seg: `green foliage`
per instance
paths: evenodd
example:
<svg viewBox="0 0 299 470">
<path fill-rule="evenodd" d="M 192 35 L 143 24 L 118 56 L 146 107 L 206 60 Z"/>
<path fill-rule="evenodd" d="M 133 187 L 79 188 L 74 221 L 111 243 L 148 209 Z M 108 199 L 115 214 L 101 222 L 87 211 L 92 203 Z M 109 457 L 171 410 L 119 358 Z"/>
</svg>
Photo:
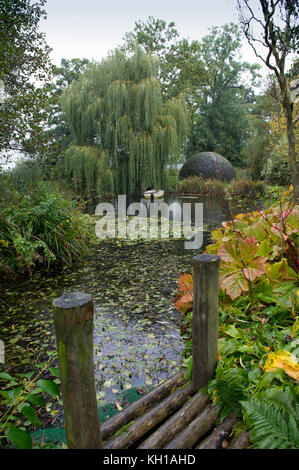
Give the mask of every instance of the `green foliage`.
<svg viewBox="0 0 299 470">
<path fill-rule="evenodd" d="M 30 435 L 33 430 L 41 427 L 43 419 L 47 417 L 45 397 L 52 402 L 55 407 L 59 398 L 59 379 L 53 374 L 51 374 L 51 365 L 57 358 L 57 353 L 54 351 L 48 352 L 48 360 L 37 365 L 35 369 L 24 374 L 12 373 L 12 375 L 5 373 L 0 374 L 1 389 L 0 394 L 0 407 L 1 411 L 0 426 L 0 437 L 1 447 L 7 446 L 7 441 L 11 444 L 20 449 L 29 449 L 35 446 Z M 52 375 L 51 379 L 45 379 L 41 378 L 47 373 Z M 47 406 L 48 412 L 50 407 Z"/>
<path fill-rule="evenodd" d="M 291 307 L 297 303 L 296 296 L 296 289 L 298 289 L 298 206 L 294 206 L 289 200 L 262 211 L 257 211 L 251 214 L 239 214 L 233 221 L 223 223 L 224 230 L 218 229 L 211 234 L 213 244 L 207 247 L 207 252 L 218 254 L 221 260 L 220 286 L 233 300 L 248 292 L 253 293 L 261 286 L 260 281 L 264 282 L 260 297 L 268 298 L 268 303 L 274 302 Z"/>
<path fill-rule="evenodd" d="M 178 182 L 177 189 L 178 194 L 197 194 L 208 195 L 212 197 L 215 196 L 220 196 L 224 197 L 225 193 L 224 187 L 225 187 L 224 183 L 218 180 L 207 180 L 202 177 L 193 176 L 195 177 L 190 177 L 185 179 Z"/>
<path fill-rule="evenodd" d="M 164 189 L 166 193 L 176 193 L 177 191 L 177 185 L 179 180 L 177 171 L 176 174 L 173 174 L 168 170 L 165 175 L 164 184 Z"/>
<path fill-rule="evenodd" d="M 135 54 L 129 57 L 117 50 L 99 64 L 91 64 L 77 82 L 73 83 L 64 94 L 64 107 L 73 142 L 78 146 L 93 146 L 105 160 L 107 166 L 99 174 L 101 191 L 101 176 L 106 181 L 105 185 L 112 186 L 111 173 L 106 174 L 106 168 L 112 172 L 114 190 L 118 193 L 137 193 L 150 186 L 163 187 L 164 167 L 169 163 L 176 161 L 188 132 L 188 116 L 187 109 L 181 97 L 163 102 L 160 85 L 155 76 L 155 64 L 152 58 L 148 56 L 140 49 L 136 49 Z M 80 180 L 84 179 L 84 171 L 81 165 Z"/>
<path fill-rule="evenodd" d="M 278 185 L 285 186 L 290 184 L 291 180 L 291 173 L 289 165 L 287 161 L 281 159 L 279 156 L 273 155 L 268 158 L 262 171 L 261 174 L 264 178 L 266 184 L 274 185 Z"/>
<path fill-rule="evenodd" d="M 213 388 L 213 398 L 217 400 L 217 404 L 221 410 L 221 418 L 224 418 L 228 416 L 232 413 L 239 417 L 242 417 L 241 405 L 240 403 L 246 396 L 246 390 L 244 384 L 243 376 L 245 372 L 241 369 L 228 369 L 224 375 L 223 373 L 223 377 L 216 380 L 210 384 L 210 389 Z"/>
<path fill-rule="evenodd" d="M 44 173 L 42 163 L 35 160 L 20 160 L 16 165 L 9 173 L 9 179 L 16 190 L 24 193 L 27 191 L 31 191 L 38 182 L 43 180 L 46 176 Z"/>
<path fill-rule="evenodd" d="M 220 302 L 218 328 L 218 359 L 215 374 L 208 384 L 208 392 L 213 401 L 221 408 L 221 420 L 233 412 L 242 417 L 249 431 L 251 444 L 257 448 L 298 448 L 298 402 L 299 358 L 298 335 L 299 330 L 298 275 L 298 207 L 291 203 L 292 189 L 285 193 L 280 201 L 268 209 L 250 214 L 240 214 L 232 221 L 223 223 L 223 228 L 212 231 L 213 244 L 207 247 L 207 252 L 216 253 L 220 256 Z M 192 323 L 192 276 L 184 274 L 179 280 L 180 290 L 176 300 L 176 306 L 182 313 L 182 332 L 186 345 L 183 356 L 189 379 L 192 371 L 192 343 L 191 339 Z"/>
<path fill-rule="evenodd" d="M 261 449 L 299 449 L 299 406 L 298 402 L 299 398 L 298 392 L 295 390 L 291 393 L 292 388 L 286 387 L 284 389 L 272 388 L 259 395 L 257 399 L 252 398 L 241 403 L 244 410 L 244 416 L 245 422 L 250 429 L 250 437 L 253 447 Z"/>
<path fill-rule="evenodd" d="M 206 81 L 202 84 L 200 98 L 197 102 L 198 109 L 194 115 L 194 121 L 188 147 L 188 155 L 207 150 L 216 152 L 224 156 L 233 164 L 240 165 L 242 161 L 244 145 L 249 136 L 248 131 L 248 105 L 252 98 L 252 92 L 245 79 L 245 74 L 250 77 L 252 82 L 256 79 L 258 66 L 242 62 L 238 58 L 241 45 L 241 37 L 237 26 L 232 23 L 221 28 L 216 27 L 212 28 L 210 34 L 204 37 L 201 43 L 201 56 L 206 68 Z"/>
<path fill-rule="evenodd" d="M 192 124 L 188 141 L 187 154 L 189 156 L 201 151 L 214 151 L 222 154 L 233 163 L 240 164 L 243 158 L 242 152 L 249 137 L 248 126 L 248 107 L 253 98 L 253 93 L 249 84 L 255 82 L 258 66 L 249 64 L 240 60 L 241 37 L 237 25 L 229 24 L 219 28 L 211 28 L 211 32 L 200 41 L 184 39 L 180 38 L 173 22 L 167 25 L 165 21 L 150 17 L 146 22 L 137 22 L 133 32 L 126 34 L 123 49 L 130 52 L 136 43 L 141 45 L 158 59 L 159 71 L 163 94 L 168 97 L 175 97 L 183 93 L 188 103 L 192 118 Z"/>
<path fill-rule="evenodd" d="M 66 123 L 61 101 L 61 96 L 64 90 L 75 80 L 77 80 L 84 70 L 89 62 L 87 58 L 75 58 L 70 60 L 62 58 L 60 66 L 53 66 L 53 78 L 52 82 L 46 85 L 43 90 L 48 95 L 48 110 L 46 118 L 46 125 L 43 134 L 43 138 L 38 147 L 34 141 L 32 144 L 31 154 L 37 154 L 42 156 L 50 168 L 56 167 L 57 161 L 60 161 L 63 154 L 66 149 L 71 143 L 70 132 Z"/>
<path fill-rule="evenodd" d="M 95 195 L 98 175 L 99 156 L 96 148 L 89 146 L 70 146 L 65 153 L 63 171 L 62 175 L 66 180 L 70 182 L 72 187 L 77 193 L 87 195 Z"/>
<path fill-rule="evenodd" d="M 269 122 L 272 118 L 272 114 L 277 108 L 277 102 L 272 95 L 271 90 L 272 86 L 270 84 L 265 93 L 255 96 L 253 102 L 249 103 L 248 108 L 248 129 L 249 137 L 244 148 L 244 160 L 251 170 L 251 177 L 255 180 L 260 180 L 262 177 L 262 172 L 265 164 L 270 155 L 270 139 L 271 135 L 269 131 Z"/>
<path fill-rule="evenodd" d="M 250 199 L 260 199 L 264 194 L 264 185 L 262 181 L 255 181 L 251 179 L 246 178 L 242 178 L 232 182 L 230 186 L 228 186 L 228 190 L 230 194 L 234 197 L 238 197 Z"/>
<path fill-rule="evenodd" d="M 0 209 L 0 270 L 12 275 L 18 273 L 30 275 L 37 266 L 42 266 L 48 268 L 54 264 L 71 264 L 74 258 L 81 256 L 93 235 L 92 225 L 88 216 L 81 213 L 79 207 L 65 195 L 49 189 L 47 185 L 41 183 L 30 193 L 25 195 L 12 189 L 10 193 L 10 204 L 4 204 Z"/>
<path fill-rule="evenodd" d="M 0 150 L 15 148 L 23 149 L 27 141 L 32 138 L 34 142 L 39 142 L 42 137 L 43 128 L 42 121 L 46 119 L 46 112 L 45 108 L 47 97 L 41 86 L 35 83 L 41 84 L 49 80 L 51 69 L 49 58 L 50 49 L 45 43 L 45 33 L 41 33 L 38 28 L 40 20 L 46 18 L 46 13 L 43 7 L 46 0 L 39 0 L 33 3 L 28 0 L 1 0 L 0 19 L 0 79 L 4 85 L 4 102 L 0 104 Z"/>
<path fill-rule="evenodd" d="M 262 197 L 265 193 L 265 188 L 263 182 L 244 178 L 238 180 L 234 180 L 230 183 L 226 183 L 218 180 L 207 180 L 202 177 L 193 176 L 179 181 L 177 185 L 177 190 L 178 194 L 197 194 L 208 195 L 212 197 L 221 197 L 229 199 L 234 199 L 239 198 L 246 199 L 254 199 Z M 281 196 L 281 191 L 279 191 L 278 196 Z"/>
</svg>

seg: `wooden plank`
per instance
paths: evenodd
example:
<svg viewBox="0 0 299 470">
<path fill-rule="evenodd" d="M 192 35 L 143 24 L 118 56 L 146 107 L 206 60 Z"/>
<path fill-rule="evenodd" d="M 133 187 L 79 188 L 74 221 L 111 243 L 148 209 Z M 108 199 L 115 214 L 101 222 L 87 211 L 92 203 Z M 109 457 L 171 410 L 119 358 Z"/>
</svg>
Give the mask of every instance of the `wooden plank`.
<svg viewBox="0 0 299 470">
<path fill-rule="evenodd" d="M 166 444 L 181 430 L 187 425 L 202 411 L 209 401 L 209 397 L 201 392 L 197 392 L 189 401 L 168 420 L 155 432 L 138 447 L 140 449 L 161 449 Z"/>
<path fill-rule="evenodd" d="M 168 396 L 172 390 L 184 384 L 185 382 L 184 375 L 186 370 L 182 370 L 159 385 L 155 389 L 139 399 L 117 414 L 102 424 L 101 428 L 103 441 L 109 439 L 115 432 L 135 419 L 151 407 Z"/>
<path fill-rule="evenodd" d="M 203 254 L 193 257 L 193 264 L 194 291 L 193 304 L 192 337 L 192 354 L 193 358 L 192 365 L 192 379 L 194 390 L 198 391 L 202 387 L 206 386 L 216 367 L 217 357 L 218 325 L 218 291 L 220 258 L 216 255 Z"/>
<path fill-rule="evenodd" d="M 237 421 L 237 417 L 233 414 L 231 414 L 214 430 L 212 434 L 205 439 L 196 449 L 221 449 L 223 441 L 228 438 L 231 433 L 234 426 Z"/>
<path fill-rule="evenodd" d="M 243 431 L 231 441 L 227 447 L 227 449 L 243 449 L 248 448 L 248 447 L 250 443 L 250 436 L 248 432 L 244 431 Z"/>
<path fill-rule="evenodd" d="M 129 447 L 140 439 L 159 423 L 169 416 L 176 410 L 183 405 L 183 403 L 192 395 L 192 386 L 191 386 L 177 390 L 159 404 L 132 423 L 128 428 L 124 430 L 120 436 L 112 437 L 109 441 L 105 442 L 104 447 L 106 449 L 123 449 Z"/>
<path fill-rule="evenodd" d="M 64 411 L 67 445 L 69 449 L 97 449 L 102 448 L 102 443 L 99 420 L 94 379 L 93 344 L 93 320 L 94 308 L 91 296 L 82 292 L 71 292 L 54 300 L 54 318 L 60 367 L 61 385 Z"/>
<path fill-rule="evenodd" d="M 203 412 L 195 419 L 180 433 L 173 439 L 163 448 L 167 449 L 189 449 L 193 448 L 204 435 L 213 428 L 215 423 L 218 412 L 216 407 L 210 405 L 205 408 Z"/>
</svg>

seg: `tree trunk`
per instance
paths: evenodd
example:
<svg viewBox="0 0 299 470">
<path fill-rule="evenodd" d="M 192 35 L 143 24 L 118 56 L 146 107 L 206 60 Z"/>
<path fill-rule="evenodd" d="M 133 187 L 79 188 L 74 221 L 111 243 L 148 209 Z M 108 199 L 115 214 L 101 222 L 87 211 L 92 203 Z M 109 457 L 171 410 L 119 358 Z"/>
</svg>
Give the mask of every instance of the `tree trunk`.
<svg viewBox="0 0 299 470">
<path fill-rule="evenodd" d="M 294 188 L 294 197 L 296 202 L 299 202 L 299 177 L 298 164 L 296 156 L 296 142 L 294 129 L 293 122 L 293 117 L 290 111 L 286 110 L 285 113 L 287 121 L 287 127 L 288 149 L 288 157 L 291 173 L 291 178 L 292 184 Z"/>
</svg>

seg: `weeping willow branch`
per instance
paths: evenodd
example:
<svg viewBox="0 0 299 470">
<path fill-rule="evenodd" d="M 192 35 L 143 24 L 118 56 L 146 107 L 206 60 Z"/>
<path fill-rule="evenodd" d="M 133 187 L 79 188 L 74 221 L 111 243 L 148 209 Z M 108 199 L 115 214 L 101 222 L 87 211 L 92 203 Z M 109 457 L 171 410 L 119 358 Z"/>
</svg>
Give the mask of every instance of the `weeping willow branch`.
<svg viewBox="0 0 299 470">
<path fill-rule="evenodd" d="M 155 77 L 155 66 L 151 57 L 147 55 L 138 47 L 133 55 L 129 58 L 122 52 L 117 50 L 101 63 L 90 65 L 78 80 L 67 89 L 63 96 L 63 105 L 73 141 L 73 145 L 67 150 L 65 162 L 67 177 L 72 178 L 78 190 L 92 190 L 97 186 L 98 192 L 137 193 L 149 186 L 162 187 L 165 164 L 176 162 L 188 135 L 190 122 L 186 105 L 181 97 L 163 102 L 160 84 Z"/>
</svg>

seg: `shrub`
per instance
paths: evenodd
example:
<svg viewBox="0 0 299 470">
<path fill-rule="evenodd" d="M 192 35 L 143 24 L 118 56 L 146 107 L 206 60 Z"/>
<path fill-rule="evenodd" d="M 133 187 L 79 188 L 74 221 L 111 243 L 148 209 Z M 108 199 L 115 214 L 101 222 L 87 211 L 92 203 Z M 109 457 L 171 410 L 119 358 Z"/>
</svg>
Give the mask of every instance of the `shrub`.
<svg viewBox="0 0 299 470">
<path fill-rule="evenodd" d="M 185 179 L 179 182 L 177 188 L 179 194 L 191 194 L 206 195 L 218 197 L 224 197 L 225 193 L 225 184 L 218 180 L 206 180 L 201 177 L 194 176 Z"/>
<path fill-rule="evenodd" d="M 238 180 L 234 180 L 229 187 L 229 191 L 234 197 L 249 198 L 247 199 L 258 198 L 264 194 L 264 185 L 262 181 L 256 181 L 249 179 L 243 178 Z"/>
<path fill-rule="evenodd" d="M 177 189 L 178 181 L 178 174 L 173 175 L 170 172 L 165 175 L 164 189 L 166 193 L 176 193 Z"/>
<path fill-rule="evenodd" d="M 262 176 L 263 176 L 266 183 L 267 184 L 285 186 L 291 184 L 291 174 L 288 162 L 283 160 L 278 156 L 273 156 L 268 159 L 262 172 Z"/>
<path fill-rule="evenodd" d="M 37 183 L 43 179 L 43 169 L 41 163 L 37 161 L 33 160 L 21 160 L 9 173 L 9 177 L 11 182 L 13 186 L 16 190 L 24 192 L 33 188 Z"/>
<path fill-rule="evenodd" d="M 35 267 L 40 266 L 48 268 L 54 264 L 71 264 L 74 258 L 80 256 L 87 246 L 93 234 L 90 216 L 82 214 L 77 204 L 68 197 L 56 191 L 47 189 L 47 185 L 39 183 L 35 190 L 28 194 L 21 194 L 15 190 L 11 189 L 11 203 L 0 206 L 0 270 L 9 274 L 18 273 L 31 275 Z"/>
<path fill-rule="evenodd" d="M 299 448 L 298 425 L 299 421 L 298 412 L 294 405 L 298 400 L 299 363 L 298 336 L 299 328 L 298 265 L 298 225 L 299 207 L 292 203 L 292 188 L 283 195 L 281 200 L 268 209 L 247 214 L 239 214 L 231 221 L 223 223 L 223 227 L 213 231 L 211 235 L 213 243 L 207 247 L 206 252 L 218 254 L 221 260 L 220 267 L 220 295 L 218 341 L 218 359 L 215 374 L 208 384 L 208 393 L 221 410 L 221 420 L 231 413 L 242 416 L 248 428 L 252 445 L 258 448 Z M 192 317 L 193 283 L 192 275 L 184 274 L 179 280 L 179 290 L 176 300 L 176 306 L 182 313 L 183 324 L 182 328 L 186 344 L 183 354 L 187 378 L 191 377 L 192 365 Z"/>
</svg>

